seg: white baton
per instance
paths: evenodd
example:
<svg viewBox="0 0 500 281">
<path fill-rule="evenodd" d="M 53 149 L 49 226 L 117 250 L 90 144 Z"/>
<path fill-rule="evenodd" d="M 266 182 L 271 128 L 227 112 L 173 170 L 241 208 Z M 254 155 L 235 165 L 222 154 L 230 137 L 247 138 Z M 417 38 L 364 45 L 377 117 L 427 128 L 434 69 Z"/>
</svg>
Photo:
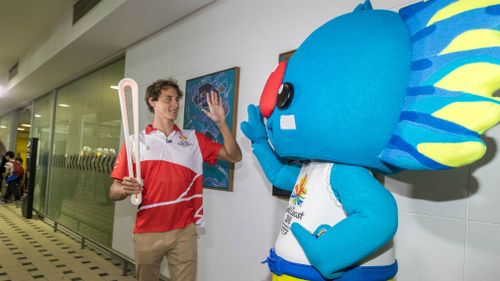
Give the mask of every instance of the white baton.
<svg viewBox="0 0 500 281">
<path fill-rule="evenodd" d="M 139 116 L 138 93 L 138 86 L 136 81 L 130 78 L 125 78 L 120 81 L 118 86 L 119 96 L 122 118 L 122 122 L 125 139 L 126 155 L 127 156 L 128 172 L 130 177 L 134 177 L 132 162 L 132 156 L 129 138 L 130 131 L 129 130 L 127 107 L 125 92 L 126 87 L 130 88 L 132 95 L 132 107 L 134 128 L 133 133 L 133 146 L 135 170 L 136 170 L 135 178 L 141 186 L 142 184 L 141 171 L 140 167 L 139 128 Z M 135 194 L 130 197 L 131 203 L 134 205 L 139 205 L 142 201 L 141 193 Z"/>
</svg>

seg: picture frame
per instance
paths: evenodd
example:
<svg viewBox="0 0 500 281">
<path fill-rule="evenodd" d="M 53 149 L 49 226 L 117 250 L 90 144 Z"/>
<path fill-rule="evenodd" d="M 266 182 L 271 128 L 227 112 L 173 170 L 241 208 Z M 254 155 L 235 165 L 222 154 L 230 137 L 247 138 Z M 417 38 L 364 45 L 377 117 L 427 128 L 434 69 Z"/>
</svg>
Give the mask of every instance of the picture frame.
<svg viewBox="0 0 500 281">
<path fill-rule="evenodd" d="M 184 129 L 191 129 L 203 134 L 210 139 L 219 143 L 223 143 L 223 139 L 217 126 L 201 109 L 208 110 L 208 104 L 206 98 L 206 93 L 214 90 L 220 94 L 221 101 L 226 113 L 226 121 L 234 137 L 236 132 L 237 118 L 237 110 L 240 67 L 233 67 L 194 78 L 186 80 L 184 114 Z M 203 164 L 203 184 L 204 188 L 216 189 L 226 191 L 233 191 L 234 164 L 227 161 L 217 160 L 216 165 Z"/>
<path fill-rule="evenodd" d="M 277 187 L 273 185 L 272 190 L 272 195 L 275 196 L 282 197 L 283 199 L 287 199 L 291 196 L 291 192 L 289 191 L 278 188 Z M 282 53 L 280 53 L 278 57 L 278 62 L 287 61 L 288 61 L 295 52 L 297 50 L 292 50 Z M 290 161 L 289 164 L 291 164 Z"/>
<path fill-rule="evenodd" d="M 279 54 L 278 61 L 279 62 L 284 61 L 288 61 L 295 52 L 297 50 L 292 50 Z"/>
</svg>

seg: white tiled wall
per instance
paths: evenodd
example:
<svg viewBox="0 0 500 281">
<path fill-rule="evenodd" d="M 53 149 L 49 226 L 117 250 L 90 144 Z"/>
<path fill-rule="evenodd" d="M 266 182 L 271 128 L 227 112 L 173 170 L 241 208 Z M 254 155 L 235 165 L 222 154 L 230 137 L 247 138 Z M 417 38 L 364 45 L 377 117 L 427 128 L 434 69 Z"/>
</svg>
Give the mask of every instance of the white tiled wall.
<svg viewBox="0 0 500 281">
<path fill-rule="evenodd" d="M 399 218 L 399 225 L 395 241 L 396 256 L 399 263 L 399 271 L 396 280 L 401 281 L 425 281 L 429 280 L 450 281 L 463 280 L 464 252 L 466 222 L 462 220 L 446 219 L 428 216 L 400 213 Z"/>
<path fill-rule="evenodd" d="M 499 154 L 500 142 L 500 126 L 497 126 L 486 133 L 486 136 L 482 138 L 488 145 L 488 150 L 486 155 L 478 162 L 472 165 L 472 176 L 470 186 L 469 211 L 469 219 L 477 221 L 492 223 L 500 226 L 500 158 Z"/>
<path fill-rule="evenodd" d="M 466 246 L 465 281 L 482 280 L 500 280 L 500 263 L 499 259 L 500 251 L 500 225 L 496 224 L 473 222 L 468 222 L 468 226 Z"/>
<path fill-rule="evenodd" d="M 187 79 L 235 66 L 241 67 L 237 123 L 247 119 L 246 106 L 251 103 L 257 103 L 268 75 L 275 68 L 279 54 L 296 48 L 309 33 L 331 18 L 350 11 L 362 1 L 348 0 L 275 0 L 219 0 L 129 50 L 126 59 L 126 75 L 137 80 L 142 92 L 149 83 L 161 77 L 176 77 L 183 88 Z M 500 127 L 491 131 L 486 139 L 490 147 L 486 159 L 477 165 L 444 172 L 407 172 L 386 179 L 386 185 L 393 193 L 398 203 L 400 214 L 400 225 L 394 241 L 400 266 L 397 281 L 496 281 L 500 280 L 500 174 L 500 156 L 495 156 L 500 136 Z M 259 263 L 265 258 L 276 236 L 286 202 L 271 196 L 271 187 L 251 152 L 250 143 L 237 128 L 237 139 L 243 151 L 243 161 L 236 165 L 233 192 L 206 190 L 205 197 L 207 227 L 199 233 L 199 281 L 261 281 L 270 280 L 267 268 Z M 125 203 L 117 205 L 113 247 L 132 256 L 131 231 L 134 209 Z M 372 0 L 374 8 L 394 9 L 416 1 L 396 0 Z M 144 106 L 141 110 L 141 123 L 146 124 L 151 117 Z M 178 123 L 182 124 L 182 110 Z"/>
<path fill-rule="evenodd" d="M 487 153 L 481 160 L 471 165 L 454 170 L 437 172 L 404 172 L 395 176 L 385 178 L 385 184 L 394 195 L 397 201 L 400 214 L 400 224 L 395 240 L 397 255 L 400 265 L 400 269 L 397 280 L 436 280 L 438 275 L 440 280 L 461 280 L 468 281 L 481 280 L 496 281 L 500 279 L 500 157 L 497 152 L 498 140 L 500 140 L 500 127 L 497 126 L 486 133 L 483 139 L 488 145 Z"/>
<path fill-rule="evenodd" d="M 439 171 L 403 172 L 395 176 L 386 177 L 385 181 L 385 185 L 394 195 L 398 203 L 398 207 L 401 212 L 406 212 L 418 214 L 464 219 L 466 218 L 466 208 L 468 195 L 469 167 L 463 167 L 455 170 Z"/>
</svg>

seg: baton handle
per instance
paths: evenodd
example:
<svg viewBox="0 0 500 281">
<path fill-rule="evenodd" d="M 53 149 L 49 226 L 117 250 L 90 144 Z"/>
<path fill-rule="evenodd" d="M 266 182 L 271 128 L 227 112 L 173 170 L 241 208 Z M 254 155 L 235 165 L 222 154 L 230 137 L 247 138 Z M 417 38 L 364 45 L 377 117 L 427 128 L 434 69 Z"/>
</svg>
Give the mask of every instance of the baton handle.
<svg viewBox="0 0 500 281">
<path fill-rule="evenodd" d="M 134 178 L 142 185 L 141 171 L 140 166 L 140 149 L 139 145 L 140 141 L 139 136 L 139 115 L 138 92 L 138 86 L 135 80 L 128 78 L 123 78 L 119 83 L 118 87 L 123 128 L 125 139 L 126 152 L 129 176 Z M 125 91 L 126 87 L 130 88 L 132 95 L 132 103 L 133 129 L 133 147 L 131 147 L 129 136 L 130 132 L 129 127 L 127 107 Z M 133 194 L 130 198 L 132 205 L 139 205 L 142 201 L 141 193 L 137 194 Z M 132 150 L 133 154 L 136 173 L 134 177 L 132 162 Z"/>
</svg>

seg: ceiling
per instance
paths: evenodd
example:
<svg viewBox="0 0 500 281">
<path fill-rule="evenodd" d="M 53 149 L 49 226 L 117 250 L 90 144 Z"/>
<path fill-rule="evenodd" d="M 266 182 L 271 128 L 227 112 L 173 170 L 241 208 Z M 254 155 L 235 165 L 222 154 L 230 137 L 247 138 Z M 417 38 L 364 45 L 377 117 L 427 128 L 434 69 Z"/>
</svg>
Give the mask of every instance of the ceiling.
<svg viewBox="0 0 500 281">
<path fill-rule="evenodd" d="M 71 9 L 76 0 L 0 0 L 0 116 L 26 105 L 35 98 L 45 94 L 55 88 L 64 84 L 89 71 L 105 61 L 122 53 L 129 47 L 202 8 L 215 0 L 199 0 L 195 1 L 175 0 L 122 0 L 122 4 L 97 23 L 71 42 L 10 88 L 6 88 L 6 79 L 9 69 L 20 59 L 20 69 L 23 63 L 22 56 L 42 39 L 49 36 L 59 16 Z"/>
<path fill-rule="evenodd" d="M 0 3 L 0 36 L 1 40 L 0 51 L 0 77 L 4 77 L 10 69 L 17 61 L 41 36 L 45 36 L 62 12 L 72 7 L 74 0 L 45 0 L 41 1 L 25 0 L 2 0 Z"/>
</svg>

